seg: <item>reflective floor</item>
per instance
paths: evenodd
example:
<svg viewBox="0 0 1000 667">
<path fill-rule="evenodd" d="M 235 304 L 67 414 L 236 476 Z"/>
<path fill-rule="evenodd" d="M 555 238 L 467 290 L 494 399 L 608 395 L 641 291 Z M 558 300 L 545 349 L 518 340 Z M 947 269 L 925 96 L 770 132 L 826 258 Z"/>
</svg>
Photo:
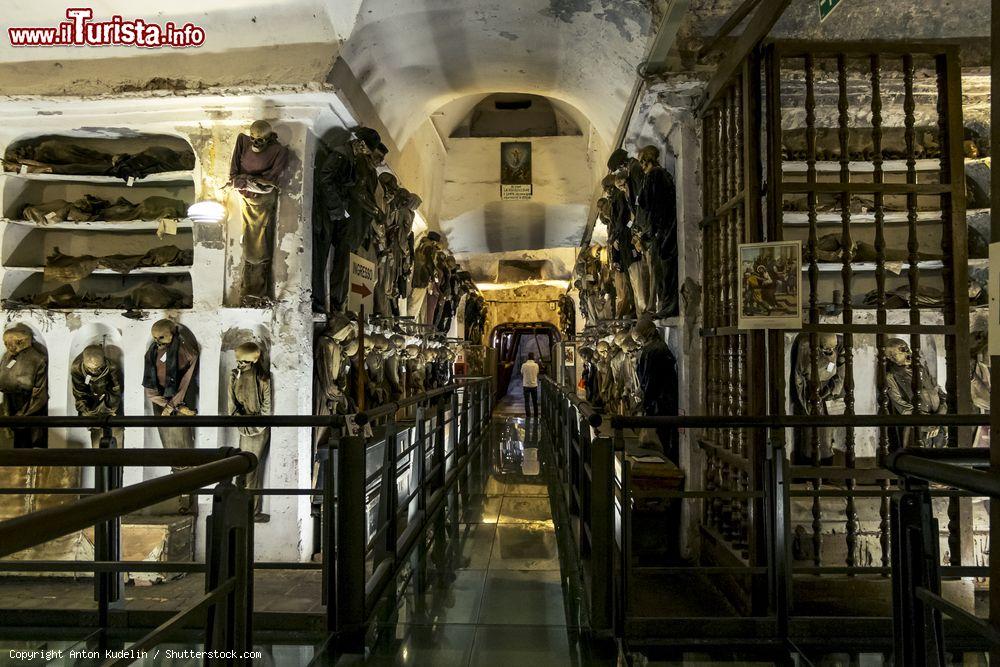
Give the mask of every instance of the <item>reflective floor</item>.
<svg viewBox="0 0 1000 667">
<path fill-rule="evenodd" d="M 342 655 L 335 664 L 452 665 L 612 665 L 618 662 L 616 650 L 585 639 L 586 618 L 581 610 L 581 587 L 571 557 L 560 558 L 566 522 L 561 520 L 561 509 L 550 502 L 549 486 L 555 474 L 539 446 L 537 424 L 515 417 L 498 417 L 493 424 L 494 433 L 480 460 L 474 461 L 468 477 L 435 522 L 433 534 L 419 547 L 398 581 L 396 599 L 381 616 L 380 633 L 368 657 Z"/>
</svg>

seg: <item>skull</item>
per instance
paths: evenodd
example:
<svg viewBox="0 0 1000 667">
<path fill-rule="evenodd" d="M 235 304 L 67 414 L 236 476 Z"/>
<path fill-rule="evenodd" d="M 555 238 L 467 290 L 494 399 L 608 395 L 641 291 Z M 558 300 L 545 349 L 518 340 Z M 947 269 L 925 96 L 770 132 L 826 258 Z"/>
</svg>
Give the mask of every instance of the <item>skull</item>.
<svg viewBox="0 0 1000 667">
<path fill-rule="evenodd" d="M 639 163 L 645 173 L 649 173 L 654 167 L 658 166 L 660 154 L 659 148 L 649 145 L 642 148 L 639 152 L 638 157 Z"/>
<path fill-rule="evenodd" d="M 399 196 L 400 190 L 397 178 L 389 172 L 383 172 L 377 177 L 384 190 L 386 201 L 389 202 L 393 201 L 395 197 Z"/>
<path fill-rule="evenodd" d="M 912 363 L 912 353 L 908 345 L 904 340 L 897 338 L 892 338 L 886 344 L 885 352 L 888 362 L 893 365 L 906 367 Z"/>
<path fill-rule="evenodd" d="M 832 333 L 827 333 L 818 335 L 818 352 L 821 359 L 825 362 L 835 362 L 837 350 L 839 346 L 839 339 L 837 335 Z"/>
<path fill-rule="evenodd" d="M 87 374 L 94 376 L 100 375 L 107 368 L 107 359 L 103 347 L 99 345 L 90 345 L 83 350 L 82 357 L 82 365 Z"/>
<path fill-rule="evenodd" d="M 260 152 L 264 150 L 274 137 L 274 133 L 270 124 L 267 121 L 259 120 L 253 123 L 250 127 L 249 134 L 251 141 L 251 149 L 255 152 Z"/>
<path fill-rule="evenodd" d="M 4 346 L 10 355 L 15 355 L 28 348 L 33 344 L 33 334 L 30 329 L 23 325 L 18 324 L 4 332 L 3 337 Z"/>
<path fill-rule="evenodd" d="M 400 334 L 394 334 L 390 339 L 390 341 L 395 348 L 398 353 L 402 354 L 406 346 L 406 340 L 404 336 Z"/>
<path fill-rule="evenodd" d="M 237 367 L 240 371 L 247 370 L 252 366 L 257 363 L 261 356 L 261 351 L 258 345 L 252 342 L 246 342 L 239 345 L 235 350 Z"/>
<path fill-rule="evenodd" d="M 378 334 L 372 337 L 373 341 L 373 345 L 378 352 L 383 353 L 387 351 L 390 346 L 390 342 L 384 335 Z"/>
<path fill-rule="evenodd" d="M 162 319 L 153 324 L 151 331 L 152 338 L 159 348 L 164 348 L 170 345 L 173 341 L 177 327 L 175 323 L 168 319 Z"/>
</svg>

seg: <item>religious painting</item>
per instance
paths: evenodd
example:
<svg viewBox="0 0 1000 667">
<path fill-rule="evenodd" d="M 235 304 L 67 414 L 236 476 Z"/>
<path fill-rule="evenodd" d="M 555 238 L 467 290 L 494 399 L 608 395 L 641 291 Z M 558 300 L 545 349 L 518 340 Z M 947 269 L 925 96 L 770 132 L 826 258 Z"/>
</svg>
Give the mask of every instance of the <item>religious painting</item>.
<svg viewBox="0 0 1000 667">
<path fill-rule="evenodd" d="M 801 275 L 802 268 L 800 240 L 764 243 L 740 244 L 738 253 L 740 284 L 738 292 L 738 329 L 800 329 L 802 321 Z"/>
<path fill-rule="evenodd" d="M 531 142 L 501 142 L 501 167 L 500 172 L 501 200 L 526 200 L 532 197 L 532 179 Z"/>
</svg>

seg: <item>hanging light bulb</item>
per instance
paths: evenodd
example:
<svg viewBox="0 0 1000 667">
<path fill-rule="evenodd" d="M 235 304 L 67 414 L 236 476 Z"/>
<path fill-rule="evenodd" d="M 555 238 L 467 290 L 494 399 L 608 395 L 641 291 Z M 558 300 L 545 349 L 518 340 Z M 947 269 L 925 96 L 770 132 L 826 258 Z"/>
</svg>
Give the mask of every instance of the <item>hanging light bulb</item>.
<svg viewBox="0 0 1000 667">
<path fill-rule="evenodd" d="M 205 223 L 220 223 L 225 220 L 228 214 L 227 210 L 224 204 L 214 200 L 204 200 L 196 203 L 190 206 L 186 216 L 196 222 Z"/>
</svg>

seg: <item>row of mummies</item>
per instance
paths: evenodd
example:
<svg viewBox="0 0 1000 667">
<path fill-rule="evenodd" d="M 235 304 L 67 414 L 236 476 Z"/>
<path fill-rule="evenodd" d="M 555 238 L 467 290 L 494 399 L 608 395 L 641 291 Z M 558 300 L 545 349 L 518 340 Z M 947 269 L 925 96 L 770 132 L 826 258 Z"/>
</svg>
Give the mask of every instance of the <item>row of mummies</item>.
<svg viewBox="0 0 1000 667">
<path fill-rule="evenodd" d="M 454 379 L 454 364 L 458 351 L 456 346 L 437 341 L 426 342 L 390 329 L 365 331 L 364 337 L 360 336 L 357 322 L 345 314 L 338 313 L 332 315 L 318 336 L 315 347 L 314 380 L 314 415 L 350 414 L 357 411 L 358 384 L 361 380 L 357 368 L 359 351 L 363 351 L 364 375 L 362 391 L 366 406 L 377 406 L 447 385 Z M 317 429 L 316 444 L 320 445 L 329 438 L 329 429 Z"/>
<path fill-rule="evenodd" d="M 145 354 L 141 384 L 154 416 L 191 416 L 197 414 L 199 346 L 190 331 L 167 318 L 152 324 L 149 345 Z M 15 324 L 3 332 L 4 354 L 0 364 L 0 408 L 5 416 L 42 416 L 48 414 L 48 362 L 46 349 L 34 338 L 32 330 L 23 324 Z M 119 365 L 102 345 L 93 344 L 86 347 L 70 364 L 70 382 L 76 411 L 81 417 L 121 416 L 126 380 Z M 270 414 L 272 392 L 268 366 L 262 358 L 262 347 L 255 342 L 245 341 L 236 348 L 236 364 L 230 373 L 228 385 L 228 412 L 232 415 L 256 416 Z M 270 442 L 269 428 L 239 427 L 240 448 L 255 454 L 261 463 L 247 477 L 248 488 L 261 488 Z M 47 430 L 42 427 L 0 429 L 0 447 L 28 448 L 48 446 Z M 189 449 L 195 447 L 194 432 L 190 427 L 158 427 L 161 444 L 169 449 Z M 104 445 L 125 447 L 124 429 L 112 429 L 115 442 Z M 93 447 L 101 446 L 102 429 L 92 428 L 91 437 Z M 181 497 L 181 513 L 189 511 L 190 498 Z M 256 496 L 256 513 L 260 512 L 260 496 Z"/>
<path fill-rule="evenodd" d="M 795 337 L 791 350 L 791 393 L 792 413 L 798 415 L 820 415 L 843 414 L 845 397 L 846 349 L 843 337 L 833 333 L 817 334 L 814 342 L 809 334 L 803 333 Z M 948 410 L 947 395 L 927 363 L 927 357 L 914 349 L 903 338 L 889 338 L 885 344 L 885 386 L 889 415 L 928 415 L 945 414 Z M 832 465 L 839 428 L 831 428 L 795 429 L 793 459 L 800 465 Z M 987 336 L 983 330 L 973 330 L 969 349 L 971 397 L 974 408 L 984 413 L 989 413 L 991 382 L 989 364 L 986 355 Z M 946 428 L 925 426 L 921 427 L 895 427 L 887 429 L 887 443 L 890 451 L 912 446 L 944 447 L 947 439 Z"/>
<path fill-rule="evenodd" d="M 599 219 L 608 227 L 607 246 L 593 244 L 582 251 L 575 266 L 574 284 L 579 291 L 581 311 L 589 322 L 636 317 L 648 312 L 662 318 L 676 316 L 678 312 L 678 245 L 675 186 L 672 176 L 660 165 L 660 150 L 654 146 L 645 146 L 633 158 L 623 149 L 616 150 L 608 160 L 609 173 L 602 180 L 603 196 L 598 202 Z"/>
<path fill-rule="evenodd" d="M 354 254 L 373 262 L 376 267 L 374 309 L 376 314 L 387 317 L 405 315 L 441 333 L 448 332 L 463 296 L 476 292 L 470 273 L 461 269 L 437 232 L 430 231 L 415 245 L 413 227 L 420 197 L 401 186 L 395 176 L 383 168 L 388 150 L 375 129 L 359 127 L 334 146 L 322 145 L 315 175 L 313 226 L 313 307 L 317 312 L 342 313 L 346 311 L 349 291 L 350 254 Z M 407 298 L 406 313 L 400 312 L 399 301 Z"/>
<path fill-rule="evenodd" d="M 661 416 L 674 416 L 678 414 L 678 380 L 676 360 L 656 326 L 651 313 L 644 313 L 634 325 L 607 336 L 601 336 L 585 333 L 580 342 L 581 382 L 587 400 L 596 410 L 610 414 Z M 679 463 L 677 433 L 671 429 L 655 429 L 656 439 L 643 441 L 644 447 L 661 450 L 664 455 L 675 463 Z"/>
<path fill-rule="evenodd" d="M 313 303 L 315 311 L 344 312 L 347 304 L 351 253 L 370 260 L 377 266 L 373 308 L 379 316 L 400 316 L 399 299 L 408 298 L 408 316 L 443 333 L 449 330 L 463 296 L 477 292 L 470 274 L 461 268 L 436 231 L 428 233 L 415 247 L 413 224 L 421 198 L 402 187 L 384 165 L 388 149 L 376 131 L 360 126 L 332 146 L 321 141 L 315 176 L 313 230 Z M 267 306 L 271 299 L 272 267 L 279 185 L 289 163 L 289 149 L 281 144 L 268 121 L 255 121 L 246 133 L 238 134 L 231 159 L 228 186 L 240 195 L 242 224 L 241 305 L 247 307 Z M 52 173 L 108 173 L 110 162 L 120 159 L 55 139 L 37 145 L 9 148 L 4 158 L 4 169 L 27 168 Z M 25 217 L 36 221 L 181 217 L 187 214 L 183 201 L 155 197 L 112 214 L 107 207 L 91 214 L 79 209 L 81 202 L 54 201 L 24 208 Z M 97 266 L 109 266 L 125 272 L 136 266 L 164 266 L 190 264 L 190 255 L 171 246 L 137 256 L 91 257 L 58 256 L 50 259 L 47 271 L 70 282 L 79 281 Z M 169 149 L 155 146 L 140 156 L 148 172 L 194 167 Z M 61 292 L 30 300 L 35 305 L 76 306 L 80 295 Z M 168 301 L 156 306 L 167 307 L 174 305 Z M 87 197 L 88 206 L 98 199 Z"/>
</svg>

